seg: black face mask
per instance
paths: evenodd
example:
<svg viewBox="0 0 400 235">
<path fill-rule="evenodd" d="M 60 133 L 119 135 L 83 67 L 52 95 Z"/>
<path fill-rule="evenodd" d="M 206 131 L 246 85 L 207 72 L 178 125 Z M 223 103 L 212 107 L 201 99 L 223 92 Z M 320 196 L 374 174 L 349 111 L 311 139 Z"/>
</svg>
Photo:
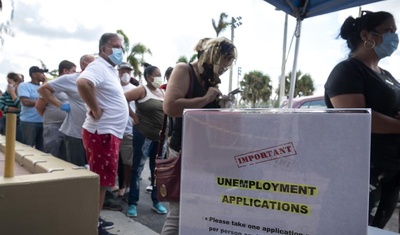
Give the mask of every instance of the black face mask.
<svg viewBox="0 0 400 235">
<path fill-rule="evenodd" d="M 203 63 L 203 68 L 204 70 L 202 74 L 200 74 L 200 76 L 205 82 L 205 88 L 207 89 L 212 86 L 217 86 L 221 81 L 219 77 L 215 77 L 215 75 L 213 69 L 213 65 L 207 64 L 208 63 Z"/>
</svg>

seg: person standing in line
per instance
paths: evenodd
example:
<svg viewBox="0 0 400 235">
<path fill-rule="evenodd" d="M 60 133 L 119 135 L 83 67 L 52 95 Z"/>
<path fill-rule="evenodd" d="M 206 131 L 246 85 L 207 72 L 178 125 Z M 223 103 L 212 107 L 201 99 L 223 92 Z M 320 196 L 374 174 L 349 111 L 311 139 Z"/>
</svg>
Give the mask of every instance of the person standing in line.
<svg viewBox="0 0 400 235">
<path fill-rule="evenodd" d="M 166 71 L 165 70 L 164 78 L 166 81 L 167 82 L 163 84 L 159 87 L 161 88 L 159 89 L 166 90 L 167 84 L 170 76 L 173 70 L 173 68 L 172 67 L 168 67 Z"/>
<path fill-rule="evenodd" d="M 63 137 L 66 149 L 66 160 L 69 162 L 78 166 L 84 166 L 87 164 L 86 153 L 82 141 L 82 128 L 86 115 L 86 109 L 85 104 L 78 92 L 76 81 L 81 73 L 73 73 L 71 74 L 66 74 L 58 78 L 48 82 L 41 86 L 38 90 L 43 99 L 51 105 L 65 111 L 67 115 L 62 124 L 59 130 L 63 133 Z M 83 72 L 88 64 L 95 60 L 94 55 L 85 55 L 80 58 L 80 67 Z M 64 92 L 67 96 L 68 102 L 63 102 L 57 98 L 56 94 L 59 94 Z"/>
<path fill-rule="evenodd" d="M 187 108 L 220 108 L 218 97 L 222 94 L 217 85 L 221 83 L 220 76 L 230 68 L 237 57 L 237 50 L 230 40 L 222 38 L 205 38 L 200 40 L 196 46 L 198 60 L 190 64 L 182 63 L 178 63 L 173 70 L 169 80 L 163 105 L 164 112 L 169 116 L 175 118 L 172 134 L 169 145 L 169 158 L 178 157 L 181 150 L 182 136 L 182 118 L 183 110 Z M 174 235 L 179 234 L 179 215 L 180 203 L 179 202 L 169 202 L 170 208 L 162 230 L 160 235 Z"/>
<path fill-rule="evenodd" d="M 159 133 L 162 128 L 164 115 L 162 107 L 164 96 L 164 91 L 159 89 L 162 83 L 162 79 L 160 71 L 157 67 L 145 64 L 144 77 L 148 85 L 143 85 L 125 92 L 127 102 L 136 101 L 136 112 L 130 109 L 130 115 L 133 119 L 133 147 L 134 151 L 131 175 L 131 181 L 128 199 L 129 207 L 127 213 L 128 217 L 137 217 L 137 207 L 139 199 L 140 182 L 140 178 L 143 168 L 141 163 L 144 156 L 142 148 L 146 138 L 151 140 L 148 150 L 149 160 L 149 164 L 151 175 L 151 185 L 153 189 L 151 193 L 151 197 L 153 204 L 152 208 L 156 213 L 161 214 L 167 213 L 166 209 L 159 201 L 157 195 L 157 191 L 155 187 L 155 178 L 154 174 L 155 168 L 155 162 L 159 141 Z"/>
<path fill-rule="evenodd" d="M 48 101 L 40 97 L 37 101 L 35 106 L 38 112 L 43 118 L 43 144 L 44 152 L 52 154 L 52 155 L 61 159 L 67 161 L 66 154 L 66 150 L 64 140 L 64 134 L 59 130 L 67 115 L 68 110 L 62 109 L 64 106 L 58 107 L 48 103 Z M 71 74 L 76 72 L 76 65 L 68 60 L 64 60 L 59 63 L 58 72 L 60 76 L 67 74 Z M 67 95 L 63 92 L 58 92 L 53 94 L 60 102 L 64 104 L 68 103 L 68 99 Z M 53 80 L 57 80 L 57 78 Z"/>
<path fill-rule="evenodd" d="M 341 27 L 339 37 L 345 39 L 350 50 L 349 58 L 337 64 L 331 72 L 325 84 L 325 102 L 329 108 L 370 108 L 372 112 L 371 141 L 370 164 L 369 225 L 383 229 L 393 214 L 398 200 L 400 187 L 400 83 L 386 70 L 382 69 L 379 65 L 380 60 L 391 55 L 398 48 L 399 38 L 396 32 L 397 28 L 392 13 L 382 12 L 364 12 L 359 18 L 348 17 Z"/>
<path fill-rule="evenodd" d="M 4 129 L 5 131 L 6 118 L 6 114 L 9 113 L 14 113 L 17 115 L 16 138 L 17 141 L 21 142 L 21 132 L 19 126 L 19 117 L 21 109 L 21 103 L 18 97 L 17 92 L 18 85 L 22 82 L 22 76 L 17 73 L 12 72 L 8 73 L 7 78 L 8 85 L 6 90 L 2 95 L 0 99 L 0 110 L 3 111 L 4 117 L 3 116 L 4 125 Z"/>
<path fill-rule="evenodd" d="M 87 113 L 82 132 L 82 138 L 90 170 L 98 174 L 100 182 L 99 205 L 99 218 L 104 201 L 106 189 L 115 185 L 116 180 L 120 145 L 129 117 L 128 104 L 125 97 L 115 66 L 121 64 L 123 59 L 122 40 L 116 33 L 106 33 L 101 36 L 99 43 L 99 58 L 88 65 L 84 71 L 80 74 L 76 84 L 80 95 L 86 104 L 87 108 Z M 98 233 L 102 235 L 109 234 L 102 225 L 103 224 L 100 220 L 98 229 Z"/>
<path fill-rule="evenodd" d="M 24 82 L 19 85 L 17 90 L 18 96 L 22 105 L 20 114 L 20 118 L 21 142 L 24 144 L 32 146 L 41 151 L 43 151 L 43 120 L 41 115 L 37 111 L 35 107 L 37 101 L 39 97 L 37 90 L 41 84 L 47 81 L 47 79 L 44 73 L 49 71 L 46 69 L 41 69 L 36 66 L 32 66 L 29 70 L 29 74 L 31 78 L 31 82 Z"/>
<path fill-rule="evenodd" d="M 118 196 L 122 197 L 129 192 L 130 188 L 130 180 L 132 164 L 133 154 L 133 137 L 132 133 L 133 121 L 131 117 L 129 117 L 128 123 L 126 127 L 120 148 L 120 158 L 118 172 L 119 189 Z M 120 82 L 124 91 L 125 92 L 135 88 L 135 87 L 131 82 L 131 73 L 133 69 L 131 65 L 126 62 L 122 62 L 118 67 L 118 73 L 120 78 Z M 135 102 L 129 102 L 130 107 L 134 112 L 136 109 Z"/>
</svg>

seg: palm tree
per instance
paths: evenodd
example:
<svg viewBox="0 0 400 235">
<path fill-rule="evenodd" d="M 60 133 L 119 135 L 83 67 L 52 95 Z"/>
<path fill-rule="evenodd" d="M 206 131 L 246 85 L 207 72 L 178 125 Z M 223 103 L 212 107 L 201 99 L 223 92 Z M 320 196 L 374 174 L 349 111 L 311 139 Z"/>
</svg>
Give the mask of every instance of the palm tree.
<svg viewBox="0 0 400 235">
<path fill-rule="evenodd" d="M 297 70 L 296 75 L 296 79 L 295 86 L 294 97 L 301 96 L 305 96 L 312 95 L 315 90 L 315 89 L 312 78 L 309 74 L 302 74 L 302 72 Z M 289 94 L 290 84 L 290 82 L 292 75 L 291 71 L 285 78 L 285 94 Z"/>
<path fill-rule="evenodd" d="M 252 71 L 249 73 L 244 75 L 243 79 L 240 83 L 240 87 L 242 91 L 242 100 L 245 101 L 250 102 L 252 108 L 256 108 L 256 103 L 260 101 L 264 102 L 268 102 L 272 93 L 272 89 L 271 80 L 269 76 L 264 74 L 260 71 Z"/>
<path fill-rule="evenodd" d="M 214 29 L 216 33 L 217 38 L 218 37 L 220 33 L 224 31 L 231 23 L 228 21 L 225 20 L 229 17 L 228 16 L 225 12 L 221 13 L 219 18 L 218 25 L 216 23 L 214 19 L 212 19 L 212 24 Z"/>
<path fill-rule="evenodd" d="M 152 54 L 151 50 L 141 43 L 137 43 L 130 46 L 130 41 L 127 35 L 120 29 L 121 30 L 117 30 L 117 34 L 121 35 L 123 39 L 123 46 L 124 52 L 127 57 L 126 57 L 127 62 L 131 64 L 134 70 L 133 71 L 134 76 L 139 76 L 139 80 L 141 83 L 141 79 L 142 73 L 139 67 L 145 63 L 146 63 L 144 56 L 146 54 L 152 55 Z"/>
</svg>

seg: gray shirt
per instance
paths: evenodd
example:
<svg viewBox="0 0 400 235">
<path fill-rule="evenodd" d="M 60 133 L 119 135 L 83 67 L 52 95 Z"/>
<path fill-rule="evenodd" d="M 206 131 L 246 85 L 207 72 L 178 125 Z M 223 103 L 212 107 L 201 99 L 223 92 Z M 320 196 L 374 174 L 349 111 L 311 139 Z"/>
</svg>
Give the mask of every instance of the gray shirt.
<svg viewBox="0 0 400 235">
<path fill-rule="evenodd" d="M 64 119 L 66 118 L 67 114 L 66 112 L 51 104 L 47 104 L 43 116 L 43 124 L 50 124 L 59 123 L 59 124 L 63 123 Z M 68 99 L 67 95 L 63 92 L 58 92 L 54 93 L 54 95 L 61 103 L 67 103 Z M 55 79 L 56 80 L 60 78 Z"/>
<path fill-rule="evenodd" d="M 78 72 L 73 74 L 67 74 L 49 82 L 49 85 L 53 88 L 55 92 L 64 92 L 68 98 L 71 110 L 67 115 L 60 129 L 61 132 L 68 136 L 81 139 L 82 137 L 82 126 L 84 122 L 86 115 L 87 110 L 86 109 L 85 104 L 78 92 L 76 85 L 76 81 L 80 75 Z"/>
</svg>

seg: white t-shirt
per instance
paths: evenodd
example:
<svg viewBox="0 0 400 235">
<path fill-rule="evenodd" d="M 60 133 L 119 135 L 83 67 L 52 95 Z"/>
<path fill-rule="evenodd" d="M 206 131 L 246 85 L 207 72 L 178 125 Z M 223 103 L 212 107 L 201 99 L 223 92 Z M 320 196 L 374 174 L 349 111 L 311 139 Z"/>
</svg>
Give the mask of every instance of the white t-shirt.
<svg viewBox="0 0 400 235">
<path fill-rule="evenodd" d="M 125 130 L 124 135 L 133 135 L 132 132 L 133 123 L 133 119 L 130 117 L 129 116 L 128 123 L 128 124 Z M 126 84 L 128 85 L 123 85 L 122 87 L 124 91 L 124 92 L 137 88 L 137 87 L 130 83 Z M 135 101 L 130 101 L 129 104 L 131 108 L 135 113 L 136 109 Z"/>
<path fill-rule="evenodd" d="M 80 74 L 79 78 L 86 79 L 93 83 L 95 91 L 95 97 L 99 106 L 103 112 L 101 117 L 97 120 L 94 119 L 87 113 L 83 128 L 91 133 L 106 134 L 112 134 L 121 139 L 122 139 L 128 122 L 129 113 L 128 106 L 116 69 L 103 58 L 99 57 L 87 66 L 85 70 Z"/>
<path fill-rule="evenodd" d="M 79 78 L 79 73 L 75 73 L 73 74 L 67 74 L 49 82 L 49 86 L 56 92 L 63 92 L 67 95 L 70 106 L 71 109 L 60 128 L 61 132 L 68 136 L 81 139 L 82 137 L 82 126 L 86 117 L 86 109 L 85 104 L 78 92 L 76 84 L 76 80 Z"/>
</svg>

